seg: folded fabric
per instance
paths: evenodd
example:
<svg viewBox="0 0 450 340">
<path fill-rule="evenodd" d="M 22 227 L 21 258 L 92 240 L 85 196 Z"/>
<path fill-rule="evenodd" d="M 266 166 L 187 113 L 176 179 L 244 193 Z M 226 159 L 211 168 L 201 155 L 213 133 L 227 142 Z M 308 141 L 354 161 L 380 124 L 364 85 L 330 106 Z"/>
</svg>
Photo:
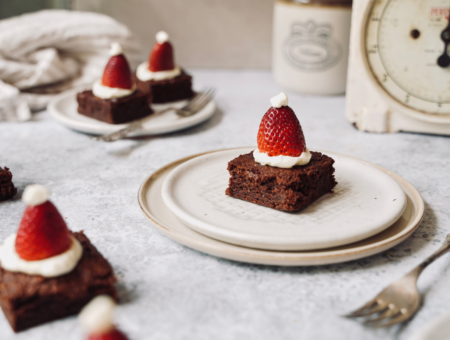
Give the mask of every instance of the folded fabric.
<svg viewBox="0 0 450 340">
<path fill-rule="evenodd" d="M 43 109 L 51 98 L 57 93 L 76 86 L 88 84 L 99 78 L 108 59 L 108 52 L 111 42 L 120 42 L 132 67 L 137 66 L 142 57 L 140 46 L 127 27 L 106 15 L 96 13 L 61 10 L 46 10 L 38 12 L 24 15 L 0 21 L 0 120 L 24 120 L 30 117 L 25 111 Z"/>
</svg>

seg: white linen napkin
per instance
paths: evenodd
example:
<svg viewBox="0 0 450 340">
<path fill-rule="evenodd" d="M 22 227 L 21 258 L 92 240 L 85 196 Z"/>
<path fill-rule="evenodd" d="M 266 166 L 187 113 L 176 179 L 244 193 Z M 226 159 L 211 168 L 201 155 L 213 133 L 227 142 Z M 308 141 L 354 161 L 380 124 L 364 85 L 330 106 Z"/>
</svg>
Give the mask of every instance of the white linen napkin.
<svg viewBox="0 0 450 340">
<path fill-rule="evenodd" d="M 142 58 L 140 46 L 127 27 L 106 15 L 96 13 L 61 10 L 45 10 L 0 21 L 0 120 L 26 120 L 31 117 L 30 110 L 39 110 L 44 108 L 48 102 L 55 94 L 67 89 L 84 84 L 89 84 L 101 77 L 105 65 L 109 57 L 108 53 L 110 44 L 114 42 L 119 42 L 123 48 L 132 68 L 135 68 Z"/>
</svg>

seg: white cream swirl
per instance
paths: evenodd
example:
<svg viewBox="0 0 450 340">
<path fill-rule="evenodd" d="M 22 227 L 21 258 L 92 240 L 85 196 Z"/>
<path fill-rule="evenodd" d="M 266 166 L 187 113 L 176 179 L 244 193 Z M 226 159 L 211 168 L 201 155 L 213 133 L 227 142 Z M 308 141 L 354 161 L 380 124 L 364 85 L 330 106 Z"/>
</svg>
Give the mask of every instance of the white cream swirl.
<svg viewBox="0 0 450 340">
<path fill-rule="evenodd" d="M 155 81 L 172 79 L 174 78 L 181 74 L 181 69 L 177 66 L 173 69 L 172 70 L 168 70 L 153 72 L 148 69 L 148 62 L 144 62 L 139 65 L 137 69 L 136 74 L 137 78 L 142 81 L 157 80 Z"/>
<path fill-rule="evenodd" d="M 99 80 L 94 83 L 92 88 L 93 94 L 97 97 L 104 99 L 121 98 L 132 94 L 137 89 L 134 85 L 132 89 L 115 88 L 106 86 L 101 83 L 101 80 Z"/>
<path fill-rule="evenodd" d="M 291 168 L 297 165 L 305 165 L 309 163 L 312 155 L 306 147 L 305 150 L 300 156 L 296 157 L 280 155 L 271 157 L 266 154 L 267 153 L 260 152 L 258 148 L 256 148 L 253 153 L 254 158 L 256 162 L 260 163 L 262 165 L 267 165 L 275 167 L 284 168 Z"/>
<path fill-rule="evenodd" d="M 72 236 L 72 246 L 63 253 L 46 259 L 34 261 L 27 261 L 19 257 L 16 251 L 15 246 L 16 234 L 13 234 L 8 237 L 0 247 L 0 262 L 2 267 L 7 270 L 14 272 L 20 272 L 31 275 L 40 275 L 46 277 L 57 277 L 71 272 L 76 266 L 81 258 L 83 251 L 81 244 Z"/>
</svg>

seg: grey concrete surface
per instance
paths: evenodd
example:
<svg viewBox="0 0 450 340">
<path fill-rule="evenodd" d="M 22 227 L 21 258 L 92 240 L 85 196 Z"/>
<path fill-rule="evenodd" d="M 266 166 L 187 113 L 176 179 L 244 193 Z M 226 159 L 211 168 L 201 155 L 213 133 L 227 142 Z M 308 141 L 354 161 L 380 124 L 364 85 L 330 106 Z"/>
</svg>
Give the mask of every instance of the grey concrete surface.
<svg viewBox="0 0 450 340">
<path fill-rule="evenodd" d="M 421 226 L 408 240 L 384 253 L 360 260 L 327 266 L 286 268 L 238 263 L 206 255 L 177 244 L 157 231 L 142 214 L 137 203 L 137 190 L 145 177 L 164 165 L 188 155 L 219 148 L 255 145 L 259 121 L 270 106 L 269 99 L 281 90 L 273 81 L 268 71 L 250 71 L 192 70 L 196 85 L 212 85 L 218 88 L 217 102 L 219 110 L 211 120 L 199 126 L 173 134 L 136 140 L 125 140 L 110 144 L 92 141 L 85 135 L 69 130 L 55 121 L 45 112 L 37 114 L 32 121 L 25 123 L 0 123 L 0 165 L 10 167 L 20 192 L 14 200 L 0 203 L 0 241 L 16 230 L 24 208 L 19 196 L 27 184 L 42 183 L 53 191 L 52 198 L 72 230 L 84 230 L 93 243 L 111 263 L 119 279 L 119 288 L 123 303 L 118 307 L 117 324 L 133 339 L 214 339 L 218 340 L 239 339 L 318 339 L 335 340 L 408 339 L 433 318 L 450 310 L 450 295 L 447 288 L 450 283 L 450 256 L 446 255 L 428 268 L 418 282 L 424 296 L 424 304 L 414 319 L 405 325 L 387 329 L 373 330 L 338 315 L 345 310 L 364 302 L 393 280 L 401 276 L 440 246 L 446 234 L 450 232 L 450 137 L 413 134 L 369 134 L 357 131 L 344 120 L 344 97 L 325 97 L 303 96 L 287 92 L 291 106 L 299 117 L 309 147 L 338 152 L 373 162 L 399 174 L 412 183 L 422 194 L 426 203 L 426 213 Z M 14 335 L 4 316 L 0 312 L 0 339 L 8 340 L 84 339 L 74 316 Z"/>
</svg>

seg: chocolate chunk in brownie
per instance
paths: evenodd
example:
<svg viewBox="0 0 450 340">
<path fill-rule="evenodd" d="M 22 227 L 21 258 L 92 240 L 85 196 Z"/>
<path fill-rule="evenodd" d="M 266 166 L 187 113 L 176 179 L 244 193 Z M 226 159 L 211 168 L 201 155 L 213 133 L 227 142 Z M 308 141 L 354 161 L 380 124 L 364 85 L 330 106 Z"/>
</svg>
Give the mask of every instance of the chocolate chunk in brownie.
<svg viewBox="0 0 450 340">
<path fill-rule="evenodd" d="M 188 75 L 183 69 L 181 74 L 174 78 L 165 80 L 156 80 L 142 81 L 135 77 L 137 86 L 141 91 L 151 93 L 152 95 L 151 103 L 164 103 L 177 101 L 192 98 L 194 94 L 192 87 L 192 76 Z"/>
<path fill-rule="evenodd" d="M 334 177 L 333 159 L 318 152 L 311 152 L 312 156 L 310 162 L 304 166 L 296 166 L 290 169 L 280 168 L 260 164 L 255 161 L 253 156 L 253 152 L 247 154 L 241 155 L 228 163 L 228 170 L 231 176 L 229 182 L 229 186 L 226 191 L 226 195 L 278 210 L 291 212 L 298 211 L 305 208 L 317 199 L 326 193 L 331 192 L 337 183 Z"/>
<path fill-rule="evenodd" d="M 148 116 L 153 112 L 149 105 L 151 94 L 138 90 L 128 96 L 119 98 L 103 99 L 95 96 L 91 89 L 77 94 L 78 112 L 83 115 L 111 124 L 120 124 L 125 123 Z"/>
<path fill-rule="evenodd" d="M 18 272 L 13 272 L 3 269 L 0 264 L 0 305 L 8 321 L 15 332 L 78 313 L 91 299 L 98 295 L 107 294 L 117 300 L 117 294 L 114 286 L 116 279 L 111 266 L 90 242 L 83 232 L 75 232 L 74 236 L 81 244 L 83 248 L 83 255 L 75 269 L 71 272 L 62 276 L 52 278 L 48 278 L 37 275 L 30 275 Z"/>
<path fill-rule="evenodd" d="M 0 201 L 6 200 L 11 198 L 15 196 L 17 193 L 17 187 L 16 189 L 13 183 L 12 180 L 13 175 L 12 174 L 9 170 L 9 168 L 5 167 L 4 168 L 0 167 Z"/>
</svg>

